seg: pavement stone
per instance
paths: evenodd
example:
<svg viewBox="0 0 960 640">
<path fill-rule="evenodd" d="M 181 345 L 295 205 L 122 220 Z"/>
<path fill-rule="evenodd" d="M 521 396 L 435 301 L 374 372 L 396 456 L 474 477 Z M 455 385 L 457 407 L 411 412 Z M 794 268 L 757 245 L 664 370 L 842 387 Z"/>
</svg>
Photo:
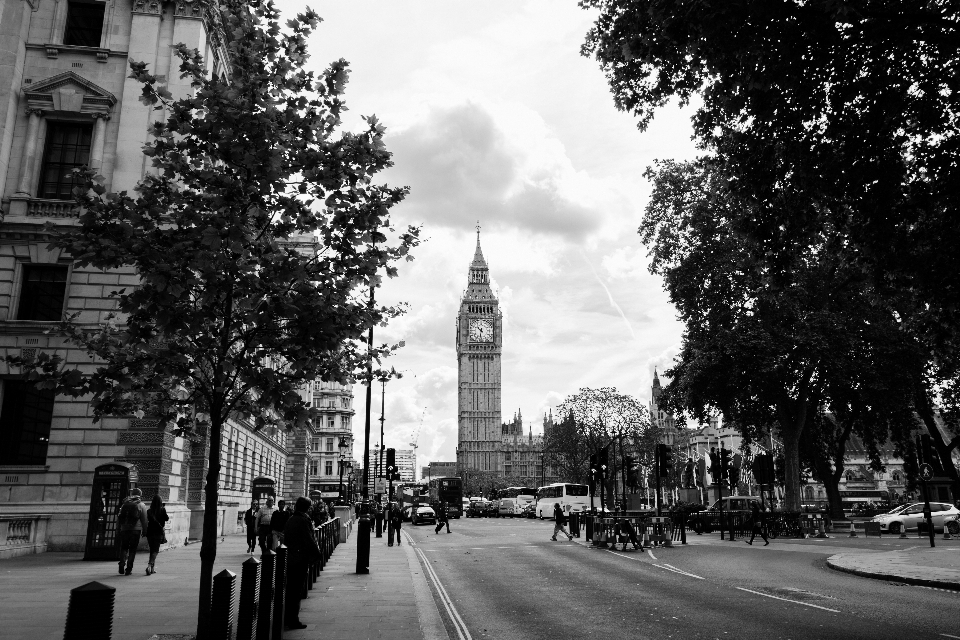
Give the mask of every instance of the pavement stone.
<svg viewBox="0 0 960 640">
<path fill-rule="evenodd" d="M 829 557 L 826 564 L 834 569 L 866 577 L 955 590 L 960 590 L 960 547 L 949 547 L 931 548 L 927 546 L 892 551 L 870 552 L 846 552 Z"/>
<path fill-rule="evenodd" d="M 196 622 L 200 543 L 161 552 L 156 562 L 157 574 L 145 576 L 147 553 L 138 553 L 132 576 L 119 575 L 114 561 L 83 562 L 81 553 L 48 552 L 0 561 L 0 616 L 3 640 L 44 640 L 63 636 L 70 590 L 94 580 L 117 588 L 113 629 L 114 640 L 176 640 L 193 638 Z M 407 538 L 401 547 L 386 547 L 386 535 L 379 539 L 371 535 L 370 574 L 356 575 L 356 527 L 345 543 L 339 544 L 301 608 L 301 618 L 308 629 L 284 632 L 285 639 L 348 637 L 352 639 L 444 640 L 448 638 L 431 592 Z M 238 602 L 241 564 L 252 556 L 246 552 L 245 535 L 230 535 L 218 541 L 215 575 L 226 568 L 238 574 Z"/>
</svg>

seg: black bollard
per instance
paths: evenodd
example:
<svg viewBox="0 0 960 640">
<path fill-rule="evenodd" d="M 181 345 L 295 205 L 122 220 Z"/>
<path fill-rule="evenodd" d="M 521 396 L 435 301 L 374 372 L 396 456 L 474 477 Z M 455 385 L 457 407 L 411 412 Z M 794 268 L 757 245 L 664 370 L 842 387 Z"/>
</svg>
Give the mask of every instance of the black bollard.
<svg viewBox="0 0 960 640">
<path fill-rule="evenodd" d="M 381 538 L 383 530 L 383 520 L 384 518 L 382 508 L 376 512 L 376 538 Z"/>
<path fill-rule="evenodd" d="M 210 639 L 215 640 L 232 640 L 234 623 L 233 613 L 236 596 L 236 574 L 225 569 L 213 578 L 213 590 L 211 610 L 211 632 Z"/>
<path fill-rule="evenodd" d="M 273 614 L 272 629 L 272 640 L 282 640 L 283 635 L 285 606 L 287 566 L 288 549 L 285 545 L 280 544 L 277 550 L 276 557 L 275 580 L 275 588 Z"/>
<path fill-rule="evenodd" d="M 64 640 L 111 640 L 112 630 L 115 596 L 116 588 L 97 582 L 91 582 L 71 590 L 65 627 Z"/>
<path fill-rule="evenodd" d="M 257 637 L 261 640 L 269 640 L 272 623 L 275 577 L 276 553 L 268 549 L 262 556 L 260 587 L 260 598 L 257 625 Z"/>
<path fill-rule="evenodd" d="M 370 515 L 365 509 L 361 512 L 359 524 L 357 530 L 357 547 L 356 574 L 369 574 L 370 543 Z"/>
<path fill-rule="evenodd" d="M 239 608 L 236 640 L 255 640 L 257 636 L 257 629 L 261 583 L 261 562 L 255 558 L 250 557 L 242 565 Z"/>
</svg>

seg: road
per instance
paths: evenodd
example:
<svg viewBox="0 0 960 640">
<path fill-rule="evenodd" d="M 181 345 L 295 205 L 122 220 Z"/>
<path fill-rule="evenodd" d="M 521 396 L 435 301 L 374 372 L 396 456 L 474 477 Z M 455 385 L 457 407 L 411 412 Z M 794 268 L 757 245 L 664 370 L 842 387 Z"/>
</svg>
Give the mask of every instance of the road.
<svg viewBox="0 0 960 640">
<path fill-rule="evenodd" d="M 856 542 L 839 537 L 824 541 L 775 541 L 766 547 L 719 540 L 717 536 L 692 536 L 686 546 L 649 552 L 597 550 L 576 542 L 551 542 L 552 521 L 501 519 L 451 520 L 452 533 L 435 534 L 432 525 L 406 526 L 427 576 L 452 640 L 506 639 L 619 638 L 837 639 L 960 638 L 960 593 L 896 584 L 840 573 L 826 567 L 825 559 L 836 553 L 849 552 Z"/>
</svg>

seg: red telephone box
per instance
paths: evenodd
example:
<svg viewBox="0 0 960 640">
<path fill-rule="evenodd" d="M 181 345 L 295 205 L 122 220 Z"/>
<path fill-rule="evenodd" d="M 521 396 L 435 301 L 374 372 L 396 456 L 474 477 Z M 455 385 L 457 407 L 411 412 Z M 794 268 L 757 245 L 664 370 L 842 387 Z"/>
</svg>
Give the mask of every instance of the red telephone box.
<svg viewBox="0 0 960 640">
<path fill-rule="evenodd" d="M 99 466 L 95 469 L 88 522 L 88 527 L 83 560 L 117 560 L 119 556 L 119 546 L 117 542 L 117 515 L 120 506 L 138 480 L 138 471 L 135 465 L 123 462 L 115 462 Z"/>
</svg>

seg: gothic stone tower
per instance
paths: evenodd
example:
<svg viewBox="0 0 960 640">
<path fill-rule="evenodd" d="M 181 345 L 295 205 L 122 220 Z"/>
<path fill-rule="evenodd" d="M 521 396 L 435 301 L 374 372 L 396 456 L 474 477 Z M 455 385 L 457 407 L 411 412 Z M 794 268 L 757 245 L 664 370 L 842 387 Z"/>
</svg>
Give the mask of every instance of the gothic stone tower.
<svg viewBox="0 0 960 640">
<path fill-rule="evenodd" d="M 488 268 L 481 250 L 478 227 L 475 255 L 469 269 L 468 286 L 462 298 L 456 324 L 456 344 L 458 364 L 458 469 L 498 472 L 502 429 L 501 416 L 501 383 L 502 315 L 498 307 L 498 301 L 490 287 Z"/>
</svg>

